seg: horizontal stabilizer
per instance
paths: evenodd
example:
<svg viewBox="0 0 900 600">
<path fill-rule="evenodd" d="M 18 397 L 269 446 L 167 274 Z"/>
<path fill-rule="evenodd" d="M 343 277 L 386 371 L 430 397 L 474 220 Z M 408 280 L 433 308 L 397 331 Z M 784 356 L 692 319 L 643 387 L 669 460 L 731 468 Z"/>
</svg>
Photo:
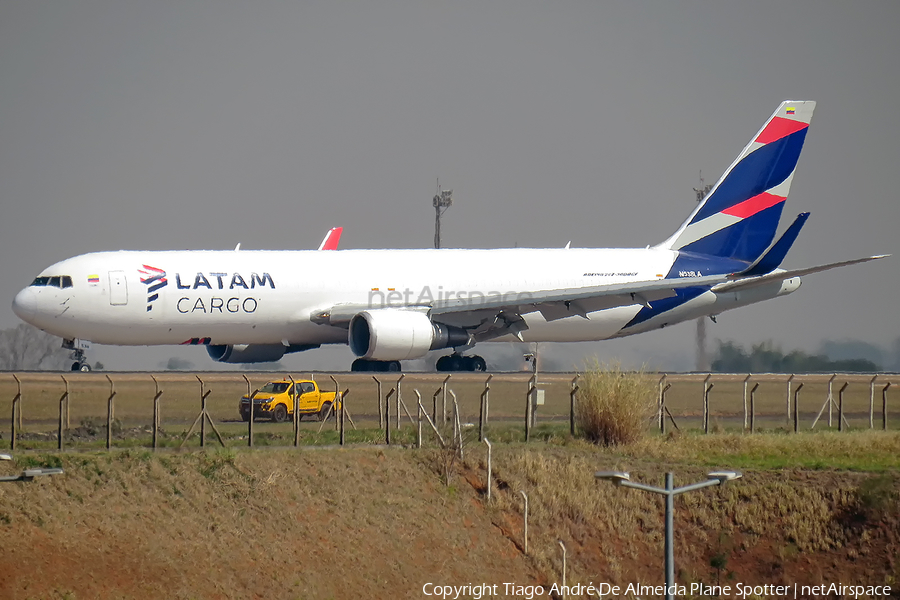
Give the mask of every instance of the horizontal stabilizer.
<svg viewBox="0 0 900 600">
<path fill-rule="evenodd" d="M 750 276 L 763 275 L 769 273 L 778 268 L 795 241 L 800 231 L 811 213 L 807 212 L 800 214 L 788 229 L 784 233 L 774 245 L 764 254 L 749 268 L 740 274 L 744 276 Z"/>
<path fill-rule="evenodd" d="M 886 258 L 892 255 L 879 255 L 869 257 L 806 268 L 786 271 L 781 270 L 772 272 L 758 277 L 743 278 L 714 286 L 711 290 L 716 293 L 735 291 L 755 287 L 769 283 L 773 281 L 779 281 L 845 266 Z"/>
</svg>

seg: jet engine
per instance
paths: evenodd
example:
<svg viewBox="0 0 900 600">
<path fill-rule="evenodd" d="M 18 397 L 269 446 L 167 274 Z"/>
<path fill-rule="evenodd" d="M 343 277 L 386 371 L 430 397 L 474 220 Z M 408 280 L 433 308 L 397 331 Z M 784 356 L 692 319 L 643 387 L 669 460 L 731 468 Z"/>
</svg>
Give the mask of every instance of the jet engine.
<svg viewBox="0 0 900 600">
<path fill-rule="evenodd" d="M 467 345 L 470 336 L 464 329 L 433 322 L 426 314 L 417 311 L 397 309 L 383 309 L 359 312 L 350 321 L 348 342 L 353 353 L 362 358 L 385 361 L 413 359 L 424 357 L 429 350 Z"/>
<path fill-rule="evenodd" d="M 207 350 L 210 357 L 216 361 L 226 363 L 251 363 L 274 362 L 280 360 L 288 349 L 283 344 L 250 344 L 248 345 L 208 345 Z"/>
</svg>

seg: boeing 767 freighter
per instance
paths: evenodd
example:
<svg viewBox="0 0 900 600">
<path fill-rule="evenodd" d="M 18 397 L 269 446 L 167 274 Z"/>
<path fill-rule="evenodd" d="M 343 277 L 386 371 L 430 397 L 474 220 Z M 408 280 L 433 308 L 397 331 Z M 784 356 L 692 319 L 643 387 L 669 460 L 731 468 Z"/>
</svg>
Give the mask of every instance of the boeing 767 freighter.
<svg viewBox="0 0 900 600">
<path fill-rule="evenodd" d="M 73 370 L 88 370 L 83 342 L 119 345 L 203 345 L 214 360 L 229 363 L 274 362 L 287 353 L 313 349 L 325 344 L 348 344 L 356 357 L 352 370 L 400 371 L 400 361 L 419 358 L 434 350 L 453 349 L 438 361 L 437 370 L 486 370 L 484 358 L 463 353 L 482 341 L 556 342 L 601 340 L 636 334 L 792 293 L 803 275 L 878 258 L 871 257 L 796 270 L 778 268 L 810 213 L 801 213 L 776 241 L 774 239 L 816 103 L 808 101 L 784 101 L 685 221 L 667 240 L 653 247 L 630 249 L 559 248 L 555 249 L 495 249 L 274 251 L 125 251 L 89 253 L 52 264 L 14 298 L 13 309 L 21 319 L 63 339 L 64 346 L 74 350 Z"/>
</svg>

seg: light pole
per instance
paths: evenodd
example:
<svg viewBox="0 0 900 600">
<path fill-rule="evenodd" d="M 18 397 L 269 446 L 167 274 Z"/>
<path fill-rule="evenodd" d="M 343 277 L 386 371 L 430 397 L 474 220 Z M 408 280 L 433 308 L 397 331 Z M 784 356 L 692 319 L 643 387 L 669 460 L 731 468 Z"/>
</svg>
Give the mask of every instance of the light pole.
<svg viewBox="0 0 900 600">
<path fill-rule="evenodd" d="M 674 497 L 680 494 L 705 488 L 741 478 L 742 474 L 737 471 L 717 471 L 708 473 L 708 480 L 676 488 L 674 486 L 674 474 L 670 472 L 666 473 L 665 488 L 661 488 L 631 481 L 629 472 L 609 471 L 599 471 L 594 474 L 597 479 L 611 480 L 616 486 L 627 487 L 660 494 L 665 496 L 665 570 L 666 600 L 672 600 L 675 582 L 674 569 Z"/>
<path fill-rule="evenodd" d="M 436 249 L 441 249 L 441 217 L 452 204 L 452 190 L 441 190 L 438 186 L 438 193 L 433 198 L 433 206 L 435 209 L 435 233 L 434 244 Z"/>
<path fill-rule="evenodd" d="M 27 481 L 31 481 L 36 477 L 50 475 L 63 474 L 63 468 L 33 468 L 31 469 L 25 469 L 20 475 L 14 476 L 4 476 L 0 477 L 0 482 Z M 0 460 L 12 460 L 11 456 L 7 454 L 0 454 Z"/>
</svg>

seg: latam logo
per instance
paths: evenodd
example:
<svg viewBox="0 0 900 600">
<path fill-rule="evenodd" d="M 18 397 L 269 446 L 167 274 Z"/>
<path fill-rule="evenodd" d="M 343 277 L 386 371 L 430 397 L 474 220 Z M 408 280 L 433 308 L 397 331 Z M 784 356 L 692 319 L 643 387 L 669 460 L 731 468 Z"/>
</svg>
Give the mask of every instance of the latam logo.
<svg viewBox="0 0 900 600">
<path fill-rule="evenodd" d="M 141 275 L 141 282 L 148 286 L 148 297 L 146 310 L 149 312 L 153 309 L 153 302 L 159 298 L 158 291 L 167 285 L 166 273 L 164 270 L 144 264 L 138 271 Z"/>
</svg>

